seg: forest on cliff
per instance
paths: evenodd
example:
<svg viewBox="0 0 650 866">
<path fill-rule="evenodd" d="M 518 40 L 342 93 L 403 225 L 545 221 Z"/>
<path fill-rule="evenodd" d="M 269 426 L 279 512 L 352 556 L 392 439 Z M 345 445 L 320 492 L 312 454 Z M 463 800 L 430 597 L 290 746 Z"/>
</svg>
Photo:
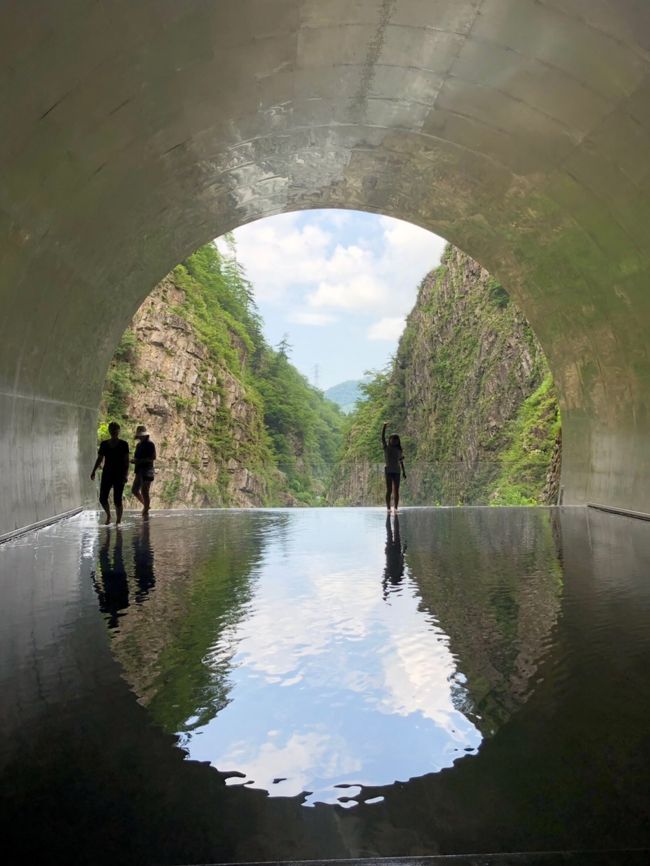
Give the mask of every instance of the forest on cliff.
<svg viewBox="0 0 650 866">
<path fill-rule="evenodd" d="M 232 240 L 226 251 L 208 243 L 179 265 L 151 292 L 122 338 L 108 371 L 101 406 L 99 435 L 104 437 L 108 420 L 118 419 L 126 434 L 138 423 L 146 423 L 159 450 L 153 507 L 206 507 L 280 505 L 374 505 L 383 501 L 383 458 L 379 435 L 384 420 L 402 437 L 409 477 L 403 489 L 403 504 L 533 504 L 555 502 L 559 480 L 560 418 L 550 371 L 530 326 L 501 285 L 474 261 L 449 245 L 440 264 L 422 282 L 396 352 L 386 368 L 357 383 L 342 383 L 349 391 L 361 389 L 362 397 L 347 416 L 292 365 L 288 339 L 273 347 L 266 342 L 252 287 L 238 261 Z"/>
<path fill-rule="evenodd" d="M 337 505 L 381 501 L 383 456 L 379 434 L 384 419 L 389 423 L 389 431 L 400 432 L 409 475 L 403 496 L 405 504 L 465 504 L 528 505 L 556 502 L 559 477 L 561 419 L 551 375 L 543 352 L 528 323 L 499 282 L 460 250 L 447 246 L 441 265 L 425 276 L 390 365 L 360 387 L 365 395 L 348 421 L 343 449 L 330 489 L 329 500 Z"/>
<path fill-rule="evenodd" d="M 159 455 L 154 504 L 175 507 L 320 504 L 325 487 L 340 448 L 344 416 L 336 405 L 327 399 L 290 363 L 290 347 L 285 339 L 275 349 L 265 340 L 252 289 L 234 254 L 224 254 L 213 244 L 206 244 L 173 270 L 153 291 L 122 338 L 107 374 L 101 407 L 100 437 L 110 419 L 117 419 L 126 431 L 137 423 L 146 423 L 158 445 Z"/>
</svg>

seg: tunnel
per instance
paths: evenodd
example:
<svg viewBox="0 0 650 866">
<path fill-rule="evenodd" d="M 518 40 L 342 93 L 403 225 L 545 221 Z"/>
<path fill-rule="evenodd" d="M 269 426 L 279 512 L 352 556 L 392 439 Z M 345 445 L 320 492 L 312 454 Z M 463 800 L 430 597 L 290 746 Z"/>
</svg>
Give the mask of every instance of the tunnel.
<svg viewBox="0 0 650 866">
<path fill-rule="evenodd" d="M 650 513 L 650 360 L 647 335 L 650 309 L 650 8 L 644 0 L 293 0 L 185 1 L 7 0 L 1 15 L 0 260 L 1 335 L 0 348 L 0 537 L 76 509 L 93 500 L 88 474 L 93 459 L 97 406 L 108 361 L 128 321 L 157 281 L 200 244 L 248 222 L 285 211 L 315 208 L 350 208 L 393 216 L 427 228 L 464 250 L 492 272 L 521 306 L 547 353 L 559 392 L 563 419 L 562 501 Z"/>
</svg>

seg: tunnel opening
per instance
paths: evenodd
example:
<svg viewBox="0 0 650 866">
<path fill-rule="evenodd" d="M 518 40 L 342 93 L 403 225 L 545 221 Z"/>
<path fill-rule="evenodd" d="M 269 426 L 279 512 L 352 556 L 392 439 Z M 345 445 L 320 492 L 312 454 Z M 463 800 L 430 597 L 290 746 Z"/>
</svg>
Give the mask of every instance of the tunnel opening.
<svg viewBox="0 0 650 866">
<path fill-rule="evenodd" d="M 152 487 L 154 508 L 382 504 L 385 495 L 380 416 L 390 417 L 392 430 L 400 429 L 410 478 L 402 490 L 402 505 L 555 504 L 559 494 L 560 417 L 551 374 L 541 346 L 504 287 L 468 256 L 427 232 L 403 222 L 353 211 L 313 210 L 262 220 L 197 250 L 160 281 L 124 333 L 109 368 L 100 406 L 98 438 L 106 438 L 109 421 L 119 422 L 130 440 L 138 424 L 145 424 L 157 446 L 156 482 Z M 341 381 L 353 396 L 342 417 L 329 400 Z"/>
<path fill-rule="evenodd" d="M 647 447 L 649 359 L 647 350 L 648 204 L 648 13 L 633 0 L 585 8 L 581 0 L 553 3 L 465 0 L 459 3 L 324 4 L 294 0 L 272 10 L 255 0 L 246 0 L 238 17 L 216 7 L 167 10 L 144 41 L 138 34 L 150 7 L 106 21 L 103 9 L 70 4 L 66 27 L 57 28 L 48 13 L 29 23 L 27 7 L 11 2 L 6 17 L 3 75 L 7 134 L 2 148 L 3 302 L 5 311 L 0 352 L 3 493 L 0 524 L 3 534 L 79 506 L 89 495 L 82 468 L 91 458 L 95 417 L 104 371 L 122 331 L 151 286 L 201 242 L 262 216 L 294 209 L 337 206 L 387 213 L 433 230 L 483 263 L 516 298 L 547 352 L 563 405 L 565 503 L 597 503 L 649 513 Z M 74 33 L 87 48 L 78 54 L 66 48 Z"/>
</svg>

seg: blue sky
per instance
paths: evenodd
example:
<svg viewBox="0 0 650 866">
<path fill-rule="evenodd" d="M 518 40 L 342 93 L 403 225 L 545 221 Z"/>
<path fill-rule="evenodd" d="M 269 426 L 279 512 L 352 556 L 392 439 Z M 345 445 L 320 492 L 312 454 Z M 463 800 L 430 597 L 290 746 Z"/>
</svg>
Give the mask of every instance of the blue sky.
<svg viewBox="0 0 650 866">
<path fill-rule="evenodd" d="M 394 352 L 407 314 L 415 301 L 418 284 L 427 272 L 438 264 L 445 242 L 435 235 L 413 225 L 387 217 L 353 211 L 315 210 L 278 215 L 241 227 L 234 232 L 238 258 L 253 284 L 268 341 L 275 346 L 287 333 L 292 347 L 291 360 L 313 384 L 318 366 L 318 385 L 324 389 L 347 379 L 361 378 L 366 370 L 383 368 Z"/>
</svg>

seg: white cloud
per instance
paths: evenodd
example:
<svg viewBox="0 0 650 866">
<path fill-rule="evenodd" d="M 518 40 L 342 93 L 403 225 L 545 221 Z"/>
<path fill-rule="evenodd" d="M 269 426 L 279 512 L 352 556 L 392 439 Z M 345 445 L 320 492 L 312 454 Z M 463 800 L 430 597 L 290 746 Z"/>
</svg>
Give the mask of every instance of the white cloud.
<svg viewBox="0 0 650 866">
<path fill-rule="evenodd" d="M 382 233 L 371 242 L 366 238 L 347 244 L 340 240 L 360 222 L 353 212 L 320 211 L 313 214 L 313 221 L 306 223 L 304 214 L 284 214 L 247 225 L 235 230 L 238 256 L 254 286 L 258 300 L 283 305 L 308 303 L 311 307 L 355 311 L 393 318 L 406 314 L 414 303 L 417 286 L 424 275 L 438 263 L 445 241 L 414 225 L 387 217 L 378 218 Z"/>
<path fill-rule="evenodd" d="M 304 311 L 297 310 L 289 313 L 288 318 L 290 322 L 309 326 L 322 327 L 332 323 L 336 321 L 336 317 L 330 314 Z"/>
<path fill-rule="evenodd" d="M 331 235 L 316 224 L 296 225 L 299 214 L 280 215 L 243 226 L 235 231 L 237 254 L 255 288 L 256 297 L 260 300 L 286 304 L 288 296 L 295 296 L 296 286 L 301 288 L 300 294 L 304 293 L 304 288 L 314 284 L 321 278 L 323 262 L 327 260 L 327 251 L 333 240 Z"/>
<path fill-rule="evenodd" d="M 379 307 L 383 307 L 386 301 L 384 286 L 374 278 L 372 274 L 360 273 L 345 279 L 321 282 L 315 292 L 309 295 L 307 299 L 309 304 L 316 307 L 325 307 L 334 309 L 371 311 Z"/>
<path fill-rule="evenodd" d="M 384 317 L 369 327 L 367 334 L 369 340 L 379 340 L 396 341 L 400 336 L 404 328 L 405 323 L 405 319 L 402 315 L 401 317 Z"/>
<path fill-rule="evenodd" d="M 377 269 L 397 312 L 404 314 L 409 312 L 415 300 L 417 288 L 423 277 L 438 264 L 446 242 L 442 239 L 421 228 L 405 222 L 386 217 L 381 217 L 384 245 L 382 254 L 377 263 Z"/>
</svg>

